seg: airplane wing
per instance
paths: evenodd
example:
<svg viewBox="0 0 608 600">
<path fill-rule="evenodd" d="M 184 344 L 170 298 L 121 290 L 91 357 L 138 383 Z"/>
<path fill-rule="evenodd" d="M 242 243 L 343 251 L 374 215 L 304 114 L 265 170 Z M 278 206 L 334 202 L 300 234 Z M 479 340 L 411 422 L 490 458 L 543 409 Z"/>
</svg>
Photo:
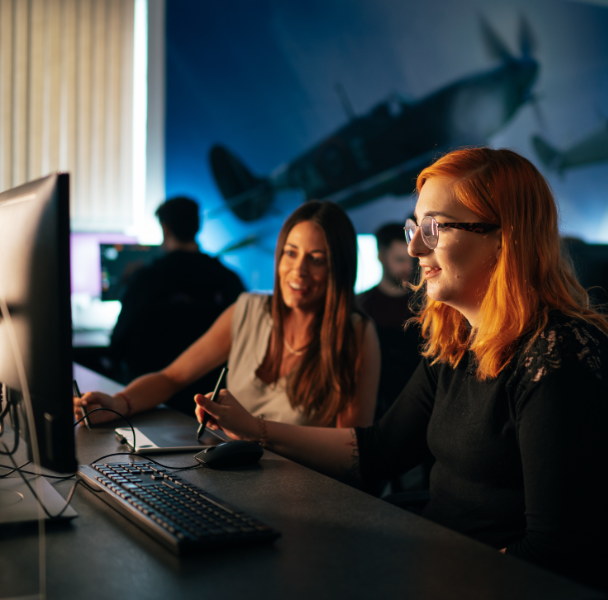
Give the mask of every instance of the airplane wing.
<svg viewBox="0 0 608 600">
<path fill-rule="evenodd" d="M 415 179 L 421 170 L 431 163 L 434 159 L 448 151 L 448 147 L 442 148 L 438 147 L 433 150 L 417 156 L 396 166 L 386 170 L 363 181 L 328 196 L 322 199 L 337 203 L 346 209 L 355 207 L 387 194 L 398 195 L 404 195 L 415 191 Z"/>
</svg>

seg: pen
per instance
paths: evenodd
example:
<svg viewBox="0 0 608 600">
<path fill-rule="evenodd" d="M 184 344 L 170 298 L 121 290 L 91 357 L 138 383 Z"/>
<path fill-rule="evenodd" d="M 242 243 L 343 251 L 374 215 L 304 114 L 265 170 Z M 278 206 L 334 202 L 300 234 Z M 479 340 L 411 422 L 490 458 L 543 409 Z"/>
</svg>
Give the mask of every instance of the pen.
<svg viewBox="0 0 608 600">
<path fill-rule="evenodd" d="M 210 401 L 215 402 L 218 393 L 222 382 L 225 376 L 228 371 L 228 367 L 224 367 L 221 372 Z M 204 433 L 209 417 L 209 413 L 205 412 L 203 419 L 197 431 L 197 438 L 199 441 Z"/>
<path fill-rule="evenodd" d="M 82 414 L 84 418 L 84 422 L 86 426 L 90 431 L 91 427 L 90 421 L 86 413 L 86 410 L 84 406 L 79 407 L 81 408 Z M 77 383 L 76 380 L 73 380 L 73 390 L 76 397 L 80 398 L 82 397 Z"/>
</svg>

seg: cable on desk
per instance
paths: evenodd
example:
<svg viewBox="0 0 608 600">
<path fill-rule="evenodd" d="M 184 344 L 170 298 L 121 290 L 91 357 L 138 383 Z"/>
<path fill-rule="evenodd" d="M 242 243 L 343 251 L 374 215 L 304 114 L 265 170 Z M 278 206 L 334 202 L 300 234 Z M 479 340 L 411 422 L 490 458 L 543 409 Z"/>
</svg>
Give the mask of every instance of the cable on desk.
<svg viewBox="0 0 608 600">
<path fill-rule="evenodd" d="M 0 440 L 6 451 L 0 450 L 0 455 L 8 456 L 12 462 L 13 466 L 0 465 L 3 468 L 12 469 L 7 473 L 0 475 L 0 479 L 17 472 L 41 507 L 48 518 L 52 520 L 60 518 L 71 502 L 77 486 L 80 484 L 97 493 L 100 491 L 95 490 L 85 482 L 81 480 L 77 480 L 70 490 L 66 503 L 58 514 L 52 515 L 39 497 L 34 489 L 25 475 L 31 475 L 60 480 L 67 480 L 73 478 L 75 474 L 66 476 L 46 475 L 22 469 L 32 461 L 28 461 L 19 467 L 13 457 L 18 447 L 19 440 L 18 427 L 18 414 L 13 420 L 13 411 L 11 411 L 11 425 L 16 437 L 13 448 L 10 452 L 5 442 Z M 125 420 L 132 430 L 134 442 L 135 442 L 135 431 L 133 426 L 129 420 L 120 413 L 111 409 L 105 408 L 99 408 L 91 411 L 75 423 L 75 427 L 90 414 L 97 411 L 108 411 L 114 413 Z M 9 405 L 3 411 L 3 416 L 11 404 L 9 401 Z"/>
<path fill-rule="evenodd" d="M 7 397 L 7 401 L 6 405 L 0 414 L 0 422 L 6 415 L 11 405 L 11 403 L 9 399 Z M 3 383 L 0 387 L 0 400 L 6 395 L 8 396 L 4 390 L 5 386 Z"/>
<path fill-rule="evenodd" d="M 11 470 L 6 473 L 0 475 L 0 478 L 4 478 L 7 477 L 13 473 L 22 469 L 32 461 L 29 460 L 19 467 L 15 468 L 10 466 L 4 465 L 0 465 L 0 468 L 9 469 Z"/>
<path fill-rule="evenodd" d="M 28 463 L 25 463 L 19 467 L 13 469 L 8 473 L 0 475 L 0 478 L 4 478 L 8 476 L 17 471 L 26 475 L 40 476 L 46 478 L 60 480 L 68 480 L 75 477 L 76 473 L 64 476 L 46 474 L 34 471 L 29 471 L 22 468 L 30 462 L 29 460 Z M 5 468 L 12 468 L 4 465 L 0 465 L 0 467 Z"/>
<path fill-rule="evenodd" d="M 176 467 L 163 464 L 154 459 L 147 455 L 138 455 L 164 468 L 169 469 L 175 471 L 180 471 L 192 469 L 202 467 L 201 463 L 197 463 L 197 464 L 184 467 Z"/>
<path fill-rule="evenodd" d="M 0 450 L 0 455 L 7 456 L 11 456 L 17 452 L 19 445 L 19 417 L 17 407 L 17 402 L 13 401 L 9 396 L 7 400 L 7 405 L 3 411 L 2 419 L 8 411 L 10 415 L 10 421 L 14 436 L 13 447 L 10 451 L 3 441 L 3 445 L 6 451 Z M 7 386 L 3 386 L 4 389 Z"/>
<path fill-rule="evenodd" d="M 143 458 L 156 464 L 163 468 L 165 468 L 174 471 L 180 471 L 203 467 L 200 463 L 193 465 L 182 467 L 178 467 L 166 465 L 159 462 L 153 458 L 147 455 L 140 454 L 133 452 L 123 452 L 121 453 L 113 453 L 101 456 L 90 463 L 92 465 L 106 458 L 114 456 L 130 456 L 139 458 Z"/>
<path fill-rule="evenodd" d="M 46 515 L 51 520 L 55 520 L 61 517 L 71 502 L 77 486 L 81 484 L 95 492 L 99 492 L 102 490 L 95 490 L 89 486 L 82 480 L 77 480 L 72 487 L 69 493 L 65 504 L 61 510 L 56 515 L 52 515 L 37 494 L 30 482 L 25 476 L 22 471 L 17 465 L 12 455 L 9 455 L 10 459 L 13 464 L 14 470 L 18 472 L 21 478 L 28 488 Z M 5 443 L 1 442 L 4 447 L 7 448 Z"/>
<path fill-rule="evenodd" d="M 52 479 L 65 480 L 73 478 L 75 474 L 65 476 L 45 475 L 38 473 L 24 470 L 23 467 L 32 461 L 28 461 L 19 467 L 13 457 L 18 445 L 18 438 L 17 427 L 15 430 L 17 441 L 15 442 L 13 450 L 9 452 L 8 447 L 4 441 L 0 440 L 6 451 L 0 451 L 0 454 L 9 456 L 13 466 L 0 465 L 0 468 L 12 469 L 7 473 L 0 475 L 0 479 L 17 472 L 47 516 L 51 520 L 58 519 L 67 509 L 71 502 L 78 485 L 82 485 L 91 491 L 98 494 L 104 490 L 96 490 L 81 479 L 76 480 L 69 493 L 64 506 L 56 515 L 52 515 L 39 497 L 34 489 L 25 475 L 33 475 Z M 92 464 L 108 457 L 121 455 L 134 456 L 148 460 L 164 468 L 174 471 L 182 471 L 201 467 L 200 463 L 184 467 L 176 467 L 165 465 L 148 456 L 138 454 L 134 452 L 126 453 L 114 453 L 106 455 L 94 460 Z M 91 411 L 86 414 L 73 425 L 76 426 L 92 413 L 99 411 L 108 411 L 113 413 L 124 419 L 131 429 L 133 436 L 133 446 L 135 446 L 136 437 L 135 430 L 131 422 L 122 414 L 112 409 L 102 407 Z"/>
<path fill-rule="evenodd" d="M 132 424 L 127 417 L 115 410 L 103 407 L 99 407 L 101 408 L 94 409 L 89 412 L 84 411 L 83 417 L 78 420 L 74 425 L 75 426 L 84 421 L 87 417 L 95 412 L 102 411 L 106 411 L 111 412 L 117 415 L 123 419 L 127 423 L 131 429 L 133 436 L 133 447 L 136 447 L 136 438 L 135 429 Z"/>
</svg>

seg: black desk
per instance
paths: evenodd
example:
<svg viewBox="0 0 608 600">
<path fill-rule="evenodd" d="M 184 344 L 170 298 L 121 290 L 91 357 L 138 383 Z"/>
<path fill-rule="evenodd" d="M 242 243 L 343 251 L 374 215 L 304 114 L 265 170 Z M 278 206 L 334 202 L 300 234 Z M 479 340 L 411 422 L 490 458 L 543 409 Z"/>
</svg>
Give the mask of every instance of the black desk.
<svg viewBox="0 0 608 600">
<path fill-rule="evenodd" d="M 79 487 L 72 504 L 80 516 L 67 526 L 47 532 L 48 596 L 50 600 L 83 599 L 209 599 L 315 600 L 344 598 L 464 599 L 565 599 L 600 598 L 604 596 L 548 572 L 508 556 L 271 453 L 267 451 L 259 466 L 224 473 L 201 469 L 188 473 L 187 478 L 227 501 L 246 510 L 283 532 L 281 538 L 271 545 L 221 551 L 178 559 L 91 493 Z M 37 569 L 37 532 L 35 527 L 5 536 L 0 531 L 0 598 L 33 592 Z M 108 452 L 121 450 L 108 427 L 89 431 L 81 426 L 76 433 L 80 462 L 87 463 Z M 136 424 L 196 424 L 191 418 L 162 408 L 133 418 Z M 192 464 L 193 458 L 188 454 L 165 456 L 162 461 L 175 466 Z M 96 381 L 94 375 L 78 370 L 83 391 Z M 65 496 L 72 483 L 62 482 L 56 486 Z M 100 386 L 112 392 L 110 380 L 101 380 Z"/>
</svg>

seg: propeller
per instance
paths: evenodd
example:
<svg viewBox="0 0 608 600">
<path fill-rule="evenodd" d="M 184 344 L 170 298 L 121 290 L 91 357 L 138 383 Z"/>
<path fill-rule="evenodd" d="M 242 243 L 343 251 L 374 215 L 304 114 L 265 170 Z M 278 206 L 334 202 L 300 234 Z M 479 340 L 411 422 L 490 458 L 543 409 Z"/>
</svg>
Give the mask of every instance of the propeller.
<svg viewBox="0 0 608 600">
<path fill-rule="evenodd" d="M 529 22 L 522 13 L 519 21 L 519 44 L 521 55 L 521 59 L 525 60 L 528 59 L 537 62 L 533 56 L 538 46 L 537 39 Z M 546 120 L 539 101 L 542 100 L 542 96 L 536 93 L 530 93 L 529 102 L 534 113 L 537 123 L 542 131 L 547 131 Z"/>
<path fill-rule="evenodd" d="M 530 97 L 530 103 L 537 121 L 540 128 L 542 132 L 547 130 L 547 125 L 545 117 L 543 112 L 540 107 L 539 100 L 543 98 L 537 94 L 532 94 Z"/>
<path fill-rule="evenodd" d="M 480 24 L 485 46 L 487 51 L 491 57 L 504 62 L 514 60 L 514 57 L 506 45 L 484 17 L 480 15 Z"/>
<path fill-rule="evenodd" d="M 528 58 L 532 57 L 537 47 L 537 43 L 536 38 L 530 25 L 524 15 L 521 15 L 520 19 L 519 34 L 519 44 L 522 57 Z"/>
<path fill-rule="evenodd" d="M 353 107 L 349 97 L 344 87 L 341 83 L 335 83 L 335 89 L 338 95 L 344 111 L 348 119 L 352 120 L 356 118 L 356 114 Z"/>
<path fill-rule="evenodd" d="M 215 256 L 217 257 L 238 252 L 245 249 L 255 247 L 267 254 L 274 255 L 274 248 L 270 249 L 263 243 L 274 235 L 276 236 L 276 231 L 273 232 L 265 230 L 260 232 L 250 234 L 240 240 L 231 242 L 216 253 Z"/>
</svg>

